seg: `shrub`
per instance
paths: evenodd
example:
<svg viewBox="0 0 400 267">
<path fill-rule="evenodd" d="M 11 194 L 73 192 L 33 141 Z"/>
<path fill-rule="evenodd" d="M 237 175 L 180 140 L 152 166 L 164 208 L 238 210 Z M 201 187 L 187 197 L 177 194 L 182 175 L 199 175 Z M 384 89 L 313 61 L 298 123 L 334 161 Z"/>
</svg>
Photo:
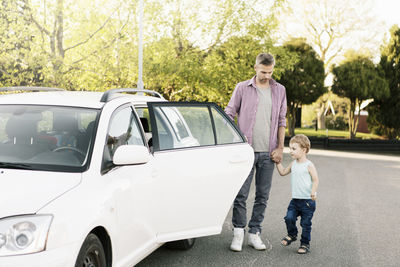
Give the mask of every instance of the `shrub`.
<svg viewBox="0 0 400 267">
<path fill-rule="evenodd" d="M 328 115 L 326 118 L 326 122 L 325 124 L 328 129 L 337 130 L 348 130 L 348 124 L 347 119 L 346 119 L 342 116 L 338 116 Z"/>
</svg>

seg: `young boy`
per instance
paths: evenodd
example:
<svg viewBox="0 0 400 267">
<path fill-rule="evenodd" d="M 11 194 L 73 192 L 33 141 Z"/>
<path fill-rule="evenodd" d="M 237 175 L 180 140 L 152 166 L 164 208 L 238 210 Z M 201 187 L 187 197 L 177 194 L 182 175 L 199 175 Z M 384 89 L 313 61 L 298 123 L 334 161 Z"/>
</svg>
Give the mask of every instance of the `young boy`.
<svg viewBox="0 0 400 267">
<path fill-rule="evenodd" d="M 309 252 L 310 248 L 311 221 L 316 208 L 317 189 L 319 181 L 316 169 L 312 162 L 307 159 L 306 155 L 309 151 L 310 147 L 310 142 L 306 135 L 298 134 L 291 138 L 289 145 L 291 157 L 294 159 L 287 168 L 284 168 L 281 163 L 276 163 L 277 169 L 281 176 L 284 176 L 291 173 L 292 200 L 290 201 L 285 218 L 288 235 L 282 239 L 281 243 L 284 247 L 290 245 L 292 242 L 297 240 L 297 235 L 298 231 L 296 225 L 297 217 L 300 216 L 301 218 L 300 224 L 302 228 L 301 240 L 301 244 L 297 252 L 300 254 L 305 254 Z"/>
</svg>

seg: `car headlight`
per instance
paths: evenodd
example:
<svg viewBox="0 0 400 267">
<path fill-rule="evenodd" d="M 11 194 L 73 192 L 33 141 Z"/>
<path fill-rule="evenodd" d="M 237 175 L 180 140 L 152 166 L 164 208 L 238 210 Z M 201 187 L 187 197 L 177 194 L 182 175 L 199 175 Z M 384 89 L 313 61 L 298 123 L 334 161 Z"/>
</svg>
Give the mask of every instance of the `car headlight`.
<svg viewBox="0 0 400 267">
<path fill-rule="evenodd" d="M 42 251 L 45 249 L 49 228 L 53 218 L 53 215 L 28 215 L 26 216 L 18 216 L 6 218 L 0 220 L 0 256 L 5 256 L 25 254 L 33 253 Z"/>
</svg>

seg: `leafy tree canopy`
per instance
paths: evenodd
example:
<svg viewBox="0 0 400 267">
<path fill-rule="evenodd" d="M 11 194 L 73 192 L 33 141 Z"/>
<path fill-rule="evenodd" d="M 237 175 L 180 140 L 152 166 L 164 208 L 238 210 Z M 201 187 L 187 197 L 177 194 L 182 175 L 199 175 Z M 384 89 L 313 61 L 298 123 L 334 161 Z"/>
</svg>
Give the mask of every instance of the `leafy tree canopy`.
<svg viewBox="0 0 400 267">
<path fill-rule="evenodd" d="M 375 66 L 371 60 L 364 56 L 352 56 L 351 59 L 338 66 L 334 66 L 332 70 L 334 77 L 334 81 L 332 87 L 332 91 L 338 95 L 350 99 L 349 125 L 350 137 L 354 138 L 356 133 L 358 122 L 358 118 L 354 119 L 354 114 L 356 109 L 360 110 L 361 103 L 365 100 L 372 98 L 381 98 L 389 95 L 389 90 L 387 81 L 382 75 L 380 68 Z"/>
<path fill-rule="evenodd" d="M 400 139 L 400 118 L 399 114 L 400 106 L 400 29 L 398 26 L 394 26 L 391 30 L 391 38 L 388 44 L 383 49 L 380 64 L 379 64 L 383 71 L 383 75 L 389 83 L 389 94 L 380 96 L 375 98 L 374 102 L 369 105 L 368 108 L 369 113 L 368 122 L 372 129 L 379 133 L 387 136 L 390 138 L 395 138 Z"/>
<path fill-rule="evenodd" d="M 286 88 L 286 92 L 288 105 L 289 131 L 289 135 L 294 135 L 294 127 L 296 119 L 296 111 L 303 104 L 310 104 L 317 100 L 321 95 L 325 93 L 327 89 L 324 86 L 325 73 L 324 68 L 324 64 L 322 60 L 321 61 L 312 47 L 306 43 L 304 39 L 298 38 L 285 43 L 283 47 L 286 54 L 292 54 L 294 58 L 297 58 L 297 63 L 292 67 L 294 68 L 287 69 L 283 72 L 279 80 Z"/>
</svg>

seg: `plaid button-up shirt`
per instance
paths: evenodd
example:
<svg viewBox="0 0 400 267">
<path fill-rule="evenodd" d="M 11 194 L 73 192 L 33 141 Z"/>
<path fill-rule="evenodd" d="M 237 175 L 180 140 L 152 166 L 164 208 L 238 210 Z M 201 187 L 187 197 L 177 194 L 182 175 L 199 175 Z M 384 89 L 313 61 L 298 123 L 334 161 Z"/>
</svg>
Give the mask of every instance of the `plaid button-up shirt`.
<svg viewBox="0 0 400 267">
<path fill-rule="evenodd" d="M 238 83 L 226 108 L 225 111 L 229 117 L 233 120 L 236 115 L 238 115 L 238 127 L 247 138 L 249 143 L 252 144 L 253 130 L 255 122 L 258 103 L 259 99 L 256 87 L 255 76 L 252 79 Z M 270 84 L 272 105 L 271 115 L 269 151 L 271 152 L 278 147 L 278 128 L 282 126 L 286 128 L 286 116 L 287 108 L 286 91 L 284 86 L 271 79 Z"/>
</svg>

